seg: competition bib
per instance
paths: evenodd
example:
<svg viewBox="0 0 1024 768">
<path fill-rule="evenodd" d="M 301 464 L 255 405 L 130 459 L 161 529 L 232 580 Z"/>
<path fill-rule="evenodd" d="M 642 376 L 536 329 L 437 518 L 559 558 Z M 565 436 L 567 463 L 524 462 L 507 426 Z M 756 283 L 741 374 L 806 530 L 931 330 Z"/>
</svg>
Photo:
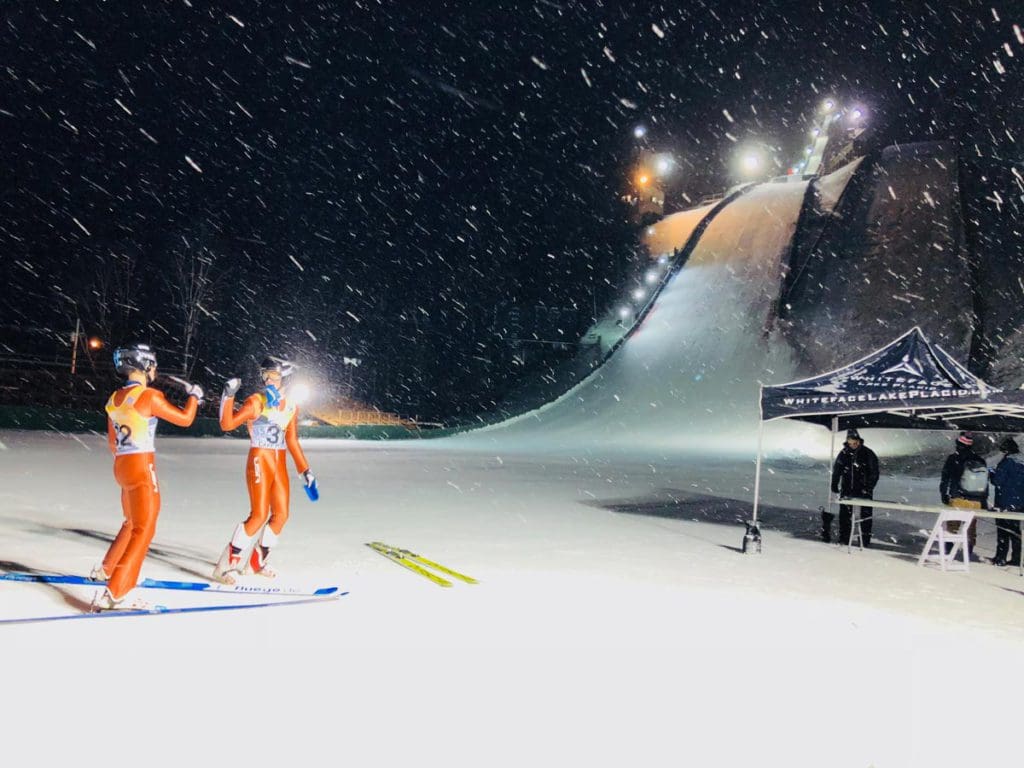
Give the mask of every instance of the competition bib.
<svg viewBox="0 0 1024 768">
<path fill-rule="evenodd" d="M 259 394 L 262 405 L 262 411 L 258 417 L 249 423 L 250 438 L 252 447 L 278 450 L 286 450 L 285 433 L 288 425 L 296 412 L 296 408 L 285 400 L 275 407 L 269 406 L 265 395 Z"/>
<path fill-rule="evenodd" d="M 137 385 L 138 391 L 128 395 L 120 405 L 115 405 L 116 393 L 109 398 L 105 409 L 112 424 L 115 438 L 115 456 L 141 453 L 155 453 L 155 435 L 158 418 L 154 417 L 146 418 L 135 409 L 135 404 L 145 388 Z"/>
</svg>

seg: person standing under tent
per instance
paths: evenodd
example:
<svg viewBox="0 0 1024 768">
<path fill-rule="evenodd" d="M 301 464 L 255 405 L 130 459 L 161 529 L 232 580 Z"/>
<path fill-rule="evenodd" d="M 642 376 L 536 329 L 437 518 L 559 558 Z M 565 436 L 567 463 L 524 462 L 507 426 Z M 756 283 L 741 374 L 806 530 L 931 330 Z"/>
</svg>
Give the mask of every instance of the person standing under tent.
<svg viewBox="0 0 1024 768">
<path fill-rule="evenodd" d="M 994 506 L 1001 510 L 1016 512 L 1024 511 L 1024 462 L 1017 442 L 1011 437 L 1007 437 L 999 444 L 999 450 L 1005 454 L 992 472 L 992 483 L 995 488 Z M 1021 565 L 1021 532 L 1019 520 L 996 518 L 997 544 L 993 564 L 997 566 L 1003 566 L 1009 563 Z M 1012 553 L 1008 562 L 1006 557 L 1009 550 Z"/>
<path fill-rule="evenodd" d="M 879 464 L 876 454 L 866 445 L 856 429 L 848 429 L 844 446 L 835 459 L 832 472 L 831 491 L 843 497 L 873 498 L 873 491 L 879 479 Z M 840 503 L 839 512 L 839 543 L 846 543 L 850 542 L 852 523 L 852 506 Z M 863 506 L 860 510 L 861 524 L 861 541 L 865 547 L 870 547 L 873 521 L 873 508 Z M 830 532 L 832 515 L 823 512 L 823 538 L 826 542 L 830 541 Z"/>
<path fill-rule="evenodd" d="M 297 406 L 289 401 L 282 392 L 284 381 L 294 368 L 290 363 L 271 357 L 262 362 L 260 372 L 264 389 L 248 397 L 236 412 L 233 400 L 240 386 L 240 379 L 234 378 L 228 381 L 223 390 L 220 407 L 220 426 L 226 433 L 247 424 L 251 444 L 246 463 L 246 479 L 250 502 L 249 516 L 237 525 L 213 572 L 213 579 L 224 583 L 233 584 L 242 573 L 253 573 L 272 578 L 277 575 L 267 564 L 270 552 L 276 544 L 289 515 L 290 488 L 287 469 L 286 451 L 290 453 L 299 473 L 304 479 L 307 493 L 313 501 L 318 497 L 316 482 L 298 440 L 297 423 L 298 417 Z M 244 556 L 251 547 L 249 558 Z"/>
<path fill-rule="evenodd" d="M 986 461 L 973 450 L 974 437 L 972 433 L 964 431 L 959 434 L 956 440 L 954 452 L 947 457 L 943 467 L 940 482 L 940 495 L 943 504 L 966 509 L 986 509 L 988 505 L 989 485 L 989 473 Z M 977 517 L 969 525 L 967 536 L 969 554 L 973 553 L 976 542 Z M 946 529 L 953 533 L 959 532 L 960 522 L 949 522 Z"/>
<path fill-rule="evenodd" d="M 157 421 L 161 419 L 181 427 L 192 425 L 203 396 L 203 389 L 197 384 L 186 384 L 188 399 L 184 408 L 180 409 L 168 402 L 162 392 L 149 386 L 157 375 L 157 356 L 147 344 L 136 344 L 115 350 L 113 359 L 117 372 L 127 378 L 127 383 L 111 395 L 105 407 L 108 417 L 108 442 L 114 458 L 114 476 L 120 488 L 124 522 L 100 565 L 93 569 L 93 577 L 108 580 L 106 588 L 94 596 L 93 611 L 114 610 L 136 610 L 149 608 L 144 601 L 127 598 L 128 593 L 136 586 L 141 568 L 155 532 L 161 501 L 155 465 L 155 436 Z"/>
</svg>

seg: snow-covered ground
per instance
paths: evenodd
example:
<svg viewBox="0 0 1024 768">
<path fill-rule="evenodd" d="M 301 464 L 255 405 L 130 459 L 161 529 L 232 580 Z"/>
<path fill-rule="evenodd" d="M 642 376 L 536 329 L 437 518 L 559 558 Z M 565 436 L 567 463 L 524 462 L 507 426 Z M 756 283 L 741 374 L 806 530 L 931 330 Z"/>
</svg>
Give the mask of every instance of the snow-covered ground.
<svg viewBox="0 0 1024 768">
<path fill-rule="evenodd" d="M 322 605 L 227 613 L 96 620 L 1 627 L 3 753 L 12 765 L 215 764 L 224 760 L 293 765 L 592 765 L 943 766 L 1011 759 L 1021 676 L 1017 655 L 1024 626 L 1024 580 L 1013 570 L 977 564 L 969 575 L 940 572 L 914 564 L 929 518 L 882 517 L 876 525 L 877 548 L 854 553 L 816 541 L 823 466 L 779 463 L 766 475 L 764 553 L 739 554 L 753 465 L 748 460 L 646 459 L 640 453 L 556 455 L 530 450 L 493 450 L 455 441 L 368 443 L 309 440 L 305 446 L 322 487 L 322 501 L 312 505 L 293 487 L 292 518 L 274 558 L 283 582 L 338 582 L 351 594 Z M 0 432 L 0 564 L 6 568 L 84 573 L 101 557 L 121 518 L 109 455 L 100 437 Z M 158 443 L 164 510 L 144 575 L 187 580 L 206 574 L 246 507 L 241 440 L 164 438 Z M 90 589 L 0 582 L 2 617 L 63 613 L 78 609 Z M 481 584 L 440 588 L 364 547 L 372 539 L 408 548 L 479 579 Z M 878 496 L 933 501 L 935 478 L 883 475 Z M 164 593 L 166 605 L 229 601 L 229 596 Z M 983 522 L 979 553 L 992 554 L 994 533 Z"/>
<path fill-rule="evenodd" d="M 915 565 L 932 517 L 879 513 L 873 550 L 852 553 L 817 541 L 831 445 L 826 430 L 786 422 L 765 430 L 764 553 L 741 555 L 742 521 L 750 517 L 758 382 L 781 383 L 798 372 L 786 340 L 764 331 L 801 204 L 803 183 L 753 189 L 720 212 L 640 328 L 599 371 L 554 403 L 507 423 L 442 440 L 393 442 L 305 441 L 323 496 L 314 506 L 294 488 L 292 518 L 272 559 L 283 583 L 339 583 L 350 594 L 323 604 L 244 611 L 0 626 L 2 752 L 22 765 L 198 764 L 244 761 L 290 765 L 571 766 L 963 766 L 1011 759 L 1022 676 L 1016 660 L 1024 625 L 1024 577 L 979 562 L 967 576 Z M 88 574 L 120 524 L 118 495 L 103 437 L 0 431 L 0 568 Z M 164 508 L 144 576 L 192 580 L 206 576 L 247 506 L 243 477 L 244 441 L 166 437 L 157 443 Z M 865 431 L 884 465 L 878 498 L 936 503 L 939 453 L 950 436 Z M 0 582 L 0 616 L 35 616 L 80 611 L 91 589 Z M 414 551 L 481 580 L 444 590 L 365 547 L 375 539 Z M 169 606 L 231 601 L 230 595 L 159 594 Z M 936 458 L 913 475 L 894 472 L 922 451 Z M 993 554 L 992 524 L 982 523 L 979 553 Z"/>
</svg>

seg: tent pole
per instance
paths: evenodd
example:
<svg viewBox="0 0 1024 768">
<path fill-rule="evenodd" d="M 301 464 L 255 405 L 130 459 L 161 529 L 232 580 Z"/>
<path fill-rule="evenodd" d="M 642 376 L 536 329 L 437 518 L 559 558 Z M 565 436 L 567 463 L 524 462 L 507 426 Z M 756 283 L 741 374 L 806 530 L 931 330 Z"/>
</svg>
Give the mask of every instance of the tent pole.
<svg viewBox="0 0 1024 768">
<path fill-rule="evenodd" d="M 746 529 L 742 543 L 741 552 L 745 554 L 754 552 L 761 553 L 761 537 L 758 525 L 758 521 L 760 486 L 764 424 L 763 401 L 763 384 L 759 384 L 759 420 L 756 463 L 755 470 L 754 500 L 751 520 L 746 523 Z"/>
<path fill-rule="evenodd" d="M 833 463 L 835 459 L 836 451 L 835 444 L 838 431 L 838 417 L 834 416 L 832 420 L 831 431 L 831 444 L 830 453 L 826 465 L 826 472 L 828 480 L 827 495 L 828 500 L 826 509 L 829 514 L 832 514 L 831 480 Z"/>
<path fill-rule="evenodd" d="M 758 519 L 760 479 L 762 459 L 762 444 L 764 425 L 762 420 L 759 425 L 755 474 L 754 495 L 754 499 L 752 520 L 755 524 Z"/>
</svg>

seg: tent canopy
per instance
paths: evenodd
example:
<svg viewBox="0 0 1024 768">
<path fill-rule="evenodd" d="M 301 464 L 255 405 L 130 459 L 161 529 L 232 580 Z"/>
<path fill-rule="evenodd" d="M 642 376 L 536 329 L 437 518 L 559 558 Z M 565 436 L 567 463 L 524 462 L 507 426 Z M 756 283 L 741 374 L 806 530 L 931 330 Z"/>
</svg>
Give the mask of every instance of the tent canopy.
<svg viewBox="0 0 1024 768">
<path fill-rule="evenodd" d="M 838 430 L 867 427 L 1005 432 L 1024 432 L 1024 390 L 1003 391 L 989 386 L 971 373 L 937 345 L 932 344 L 917 326 L 887 345 L 838 370 L 788 384 L 761 387 L 761 415 L 755 473 L 753 519 L 748 525 L 747 536 L 757 535 L 762 455 L 761 444 L 765 422 L 784 418 L 800 420 L 828 427 L 834 434 Z M 833 501 L 829 495 L 829 510 Z"/>
<path fill-rule="evenodd" d="M 937 345 L 931 343 L 916 326 L 886 346 L 838 370 L 787 384 L 763 387 L 761 397 L 762 421 L 790 418 L 841 429 L 868 427 L 1016 432 L 1024 432 L 1024 391 L 1018 390 L 1007 392 L 988 386 Z"/>
</svg>

